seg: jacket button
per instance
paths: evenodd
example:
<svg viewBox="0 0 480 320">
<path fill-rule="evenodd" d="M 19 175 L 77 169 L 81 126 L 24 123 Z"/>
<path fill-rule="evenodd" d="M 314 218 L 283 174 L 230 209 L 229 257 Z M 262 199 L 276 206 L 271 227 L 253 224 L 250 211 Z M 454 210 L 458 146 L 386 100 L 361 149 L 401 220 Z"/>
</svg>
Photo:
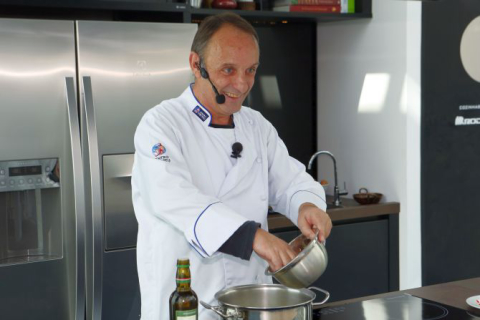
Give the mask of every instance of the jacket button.
<svg viewBox="0 0 480 320">
<path fill-rule="evenodd" d="M 257 158 L 256 161 L 257 163 L 261 163 L 262 162 L 261 158 Z"/>
</svg>

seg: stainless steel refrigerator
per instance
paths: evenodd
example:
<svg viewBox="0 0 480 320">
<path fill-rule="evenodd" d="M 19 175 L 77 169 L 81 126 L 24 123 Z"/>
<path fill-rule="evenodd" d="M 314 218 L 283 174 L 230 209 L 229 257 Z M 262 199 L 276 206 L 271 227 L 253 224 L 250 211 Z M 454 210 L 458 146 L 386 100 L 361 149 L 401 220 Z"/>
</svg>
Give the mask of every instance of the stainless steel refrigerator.
<svg viewBox="0 0 480 320">
<path fill-rule="evenodd" d="M 137 224 L 133 211 L 130 182 L 134 148 L 133 137 L 137 124 L 145 111 L 162 101 L 179 95 L 192 80 L 188 64 L 190 46 L 197 27 L 190 24 L 4 19 L 0 20 L 0 318 L 5 319 L 56 319 L 98 320 L 140 319 L 140 298 L 136 268 L 136 244 Z"/>
</svg>

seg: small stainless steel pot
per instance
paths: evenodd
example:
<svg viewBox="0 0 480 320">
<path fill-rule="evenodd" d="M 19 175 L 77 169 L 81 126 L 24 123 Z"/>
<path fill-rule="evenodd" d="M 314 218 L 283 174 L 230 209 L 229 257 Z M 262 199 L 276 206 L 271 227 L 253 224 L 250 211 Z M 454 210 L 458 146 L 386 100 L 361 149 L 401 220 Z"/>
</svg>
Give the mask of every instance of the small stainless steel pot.
<svg viewBox="0 0 480 320">
<path fill-rule="evenodd" d="M 219 302 L 219 306 L 212 306 L 202 301 L 199 301 L 204 307 L 213 311 L 225 319 L 238 320 L 312 320 L 312 306 L 320 305 L 324 303 L 328 300 L 330 295 L 327 291 L 314 287 L 307 289 L 293 289 L 277 284 L 256 284 L 252 285 L 237 286 L 225 289 L 216 293 L 214 298 Z M 316 296 L 314 292 L 308 289 L 320 291 L 325 294 L 325 298 L 320 302 L 312 303 Z"/>
<path fill-rule="evenodd" d="M 312 284 L 322 275 L 326 268 L 328 263 L 328 256 L 324 244 L 318 240 L 318 235 L 319 231 L 317 230 L 315 237 L 312 241 L 301 234 L 289 243 L 290 247 L 298 254 L 293 260 L 281 268 L 274 272 L 270 272 L 269 268 L 265 269 L 265 274 L 272 276 L 279 282 L 284 285 L 293 288 L 304 288 L 309 286 Z"/>
</svg>

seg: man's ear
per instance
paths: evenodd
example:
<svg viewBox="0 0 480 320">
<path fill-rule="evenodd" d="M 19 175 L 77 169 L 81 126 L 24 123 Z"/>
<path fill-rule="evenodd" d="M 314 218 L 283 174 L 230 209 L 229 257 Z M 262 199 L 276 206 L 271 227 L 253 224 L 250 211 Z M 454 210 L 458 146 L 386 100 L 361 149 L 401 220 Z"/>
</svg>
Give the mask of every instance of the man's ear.
<svg viewBox="0 0 480 320">
<path fill-rule="evenodd" d="M 189 56 L 189 64 L 193 74 L 194 74 L 195 78 L 201 78 L 200 69 L 200 57 L 197 53 L 192 51 Z"/>
</svg>

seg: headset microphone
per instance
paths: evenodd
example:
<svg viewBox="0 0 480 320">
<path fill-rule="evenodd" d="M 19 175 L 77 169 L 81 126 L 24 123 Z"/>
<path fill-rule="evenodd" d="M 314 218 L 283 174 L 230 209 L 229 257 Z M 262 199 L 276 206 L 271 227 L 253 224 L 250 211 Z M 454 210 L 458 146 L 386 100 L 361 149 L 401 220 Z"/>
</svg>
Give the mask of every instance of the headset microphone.
<svg viewBox="0 0 480 320">
<path fill-rule="evenodd" d="M 243 149 L 243 145 L 239 142 L 235 142 L 232 146 L 232 152 L 231 157 L 236 159 L 242 156 L 239 154 L 241 153 Z"/>
<path fill-rule="evenodd" d="M 209 81 L 216 96 L 216 101 L 218 104 L 222 104 L 225 103 L 226 98 L 225 95 L 219 93 L 218 91 L 209 78 L 206 79 Z"/>
<path fill-rule="evenodd" d="M 208 80 L 209 81 L 216 96 L 216 101 L 218 104 L 222 104 L 225 103 L 226 98 L 225 95 L 221 94 L 220 94 L 210 79 L 207 70 L 203 67 L 197 65 L 197 67 L 199 67 L 200 73 L 202 77 L 203 78 Z"/>
</svg>

